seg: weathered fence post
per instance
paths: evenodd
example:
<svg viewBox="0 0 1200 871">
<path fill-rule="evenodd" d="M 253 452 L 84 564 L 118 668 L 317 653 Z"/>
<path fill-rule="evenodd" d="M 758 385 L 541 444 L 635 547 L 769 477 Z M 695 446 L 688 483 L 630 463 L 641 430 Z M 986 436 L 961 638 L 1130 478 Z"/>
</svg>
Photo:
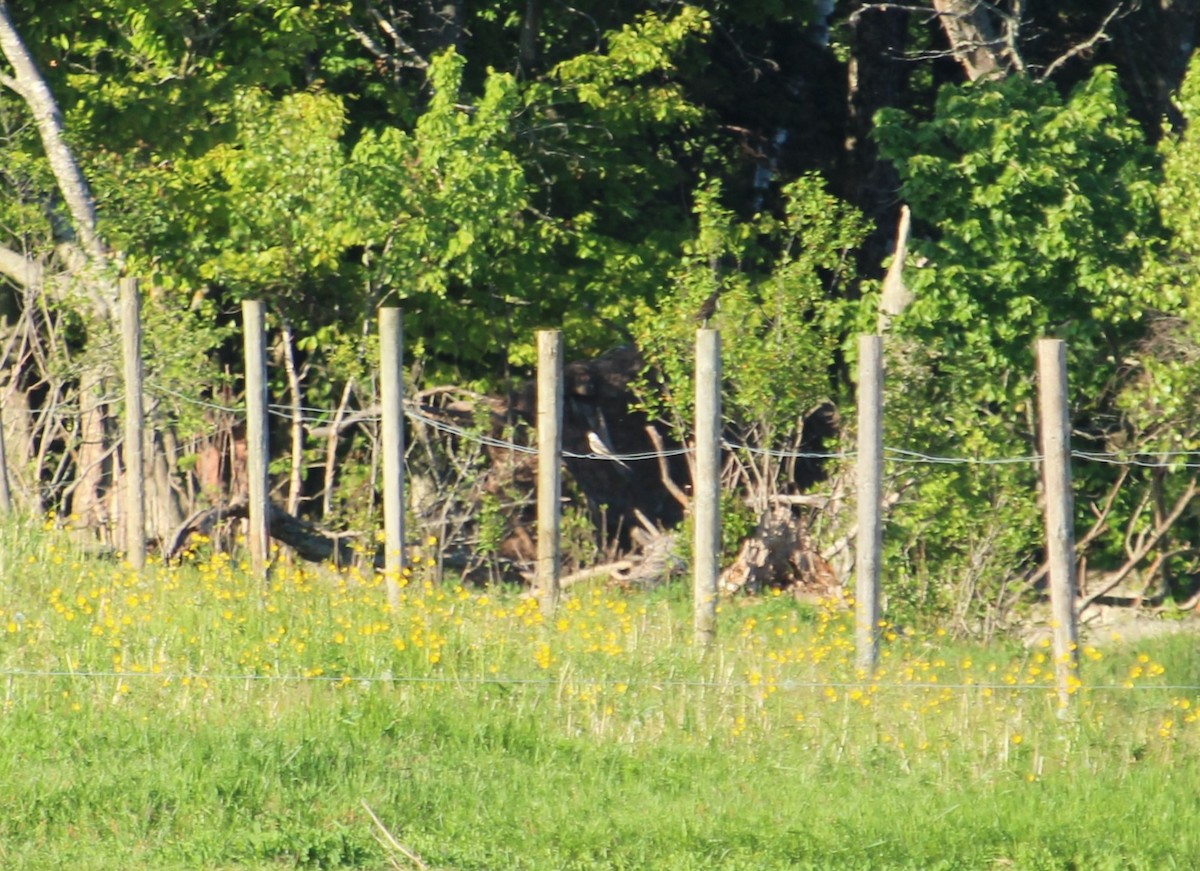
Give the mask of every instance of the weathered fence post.
<svg viewBox="0 0 1200 871">
<path fill-rule="evenodd" d="M 879 335 L 860 335 L 858 345 L 857 498 L 856 571 L 856 667 L 867 673 L 873 672 L 878 662 L 881 576 L 883 443 L 882 430 L 883 395 L 883 342 Z"/>
<path fill-rule="evenodd" d="M 126 277 L 119 281 L 125 399 L 125 411 L 123 453 L 125 468 L 125 501 L 126 559 L 134 569 L 143 569 L 146 560 L 144 434 L 142 338 L 140 318 L 140 293 L 137 279 Z"/>
<path fill-rule="evenodd" d="M 265 306 L 261 300 L 244 300 L 243 305 L 247 430 L 248 478 L 248 542 L 253 573 L 266 582 L 269 565 L 269 483 L 268 472 L 269 450 L 267 373 L 265 339 Z"/>
<path fill-rule="evenodd" d="M 1070 462 L 1070 432 L 1065 343 L 1061 340 L 1044 338 L 1037 341 L 1038 378 L 1043 462 L 1042 466 L 1046 505 L 1045 520 L 1056 678 L 1060 706 L 1067 707 L 1073 690 L 1072 683 L 1078 680 L 1077 632 L 1075 602 L 1077 584 L 1074 549 L 1073 502 Z"/>
<path fill-rule="evenodd" d="M 548 617 L 555 612 L 560 592 L 561 464 L 562 444 L 561 425 L 563 408 L 562 369 L 563 342 L 561 330 L 543 330 L 538 332 L 537 415 L 538 472 L 537 483 L 537 566 L 536 579 L 542 613 Z"/>
<path fill-rule="evenodd" d="M 693 498 L 694 512 L 693 580 L 694 630 L 697 645 L 708 646 L 715 640 L 721 543 L 720 489 L 722 416 L 721 399 L 722 367 L 720 331 L 713 329 L 700 329 L 696 335 L 695 416 L 695 477 Z"/>
<path fill-rule="evenodd" d="M 382 463 L 385 537 L 385 577 L 388 600 L 394 610 L 400 606 L 400 580 L 405 564 L 405 517 L 403 374 L 403 352 L 402 311 L 397 308 L 381 308 L 379 314 L 380 344 L 380 381 L 381 387 L 383 459 Z"/>
</svg>

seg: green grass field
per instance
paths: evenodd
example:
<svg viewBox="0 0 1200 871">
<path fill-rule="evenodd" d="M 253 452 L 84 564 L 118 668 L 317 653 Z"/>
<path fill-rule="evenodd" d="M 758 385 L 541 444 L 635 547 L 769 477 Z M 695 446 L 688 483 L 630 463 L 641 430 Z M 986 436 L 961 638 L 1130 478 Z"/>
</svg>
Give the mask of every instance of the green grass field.
<svg viewBox="0 0 1200 871">
<path fill-rule="evenodd" d="M 681 589 L 640 596 L 599 588 L 574 590 L 554 619 L 544 622 L 534 603 L 515 594 L 435 584 L 417 566 L 394 613 L 375 579 L 282 568 L 266 594 L 232 561 L 200 551 L 179 567 L 153 566 L 139 575 L 114 562 L 85 558 L 51 523 L 10 521 L 0 531 L 0 865 L 6 868 L 132 869 L 427 868 L 454 869 L 1062 869 L 1193 868 L 1200 854 L 1200 661 L 1190 632 L 1129 646 L 1083 647 L 1081 684 L 1066 715 L 1058 710 L 1047 649 L 981 648 L 889 629 L 880 671 L 870 682 L 854 672 L 851 615 L 836 607 L 807 608 L 781 596 L 723 604 L 718 645 L 703 656 L 690 645 L 689 608 Z M 413 856 L 388 843 L 383 829 Z"/>
</svg>

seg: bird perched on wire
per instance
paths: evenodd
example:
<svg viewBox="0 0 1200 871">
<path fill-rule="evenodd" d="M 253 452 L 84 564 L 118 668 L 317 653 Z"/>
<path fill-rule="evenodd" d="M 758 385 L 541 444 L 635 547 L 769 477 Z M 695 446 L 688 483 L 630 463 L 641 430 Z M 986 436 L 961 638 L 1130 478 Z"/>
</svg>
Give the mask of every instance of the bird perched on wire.
<svg viewBox="0 0 1200 871">
<path fill-rule="evenodd" d="M 616 456 L 604 440 L 594 431 L 589 430 L 587 433 L 587 440 L 590 452 L 595 455 L 612 461 L 624 469 L 628 471 L 629 467 L 626 463 Z"/>
</svg>

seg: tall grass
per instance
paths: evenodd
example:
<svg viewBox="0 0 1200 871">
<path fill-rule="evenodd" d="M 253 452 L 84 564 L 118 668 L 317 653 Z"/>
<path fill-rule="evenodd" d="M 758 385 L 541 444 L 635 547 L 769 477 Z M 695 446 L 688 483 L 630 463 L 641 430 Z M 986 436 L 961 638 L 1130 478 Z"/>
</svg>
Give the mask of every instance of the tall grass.
<svg viewBox="0 0 1200 871">
<path fill-rule="evenodd" d="M 1082 684 L 1067 715 L 1058 709 L 1046 648 L 977 647 L 887 629 L 881 671 L 869 680 L 854 671 L 851 615 L 834 603 L 812 610 L 783 597 L 724 603 L 717 646 L 705 654 L 694 649 L 681 590 L 636 596 L 598 587 L 575 592 L 549 623 L 519 594 L 434 583 L 418 560 L 393 613 L 376 578 L 295 568 L 277 570 L 270 590 L 261 589 L 236 562 L 198 547 L 184 564 L 133 572 L 119 563 L 86 557 L 51 521 L 12 521 L 0 531 L 0 865 L 17 868 L 141 868 L 418 867 L 382 841 L 369 811 L 430 867 L 461 869 L 660 868 L 1190 868 L 1199 854 L 1200 667 L 1191 637 L 1180 635 L 1128 648 L 1083 648 Z"/>
</svg>

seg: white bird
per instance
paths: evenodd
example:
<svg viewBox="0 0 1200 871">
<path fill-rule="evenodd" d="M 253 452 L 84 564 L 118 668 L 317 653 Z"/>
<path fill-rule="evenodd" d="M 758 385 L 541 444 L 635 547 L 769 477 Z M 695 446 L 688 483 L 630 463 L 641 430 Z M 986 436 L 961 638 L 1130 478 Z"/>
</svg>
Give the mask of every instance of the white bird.
<svg viewBox="0 0 1200 871">
<path fill-rule="evenodd" d="M 629 466 L 615 455 L 605 442 L 596 432 L 589 430 L 587 433 L 587 440 L 590 451 L 595 455 L 615 462 L 622 467 L 628 470 Z"/>
</svg>

